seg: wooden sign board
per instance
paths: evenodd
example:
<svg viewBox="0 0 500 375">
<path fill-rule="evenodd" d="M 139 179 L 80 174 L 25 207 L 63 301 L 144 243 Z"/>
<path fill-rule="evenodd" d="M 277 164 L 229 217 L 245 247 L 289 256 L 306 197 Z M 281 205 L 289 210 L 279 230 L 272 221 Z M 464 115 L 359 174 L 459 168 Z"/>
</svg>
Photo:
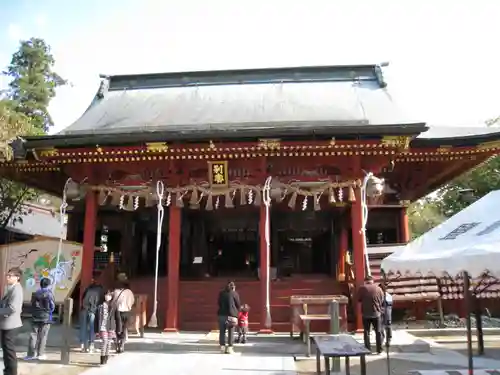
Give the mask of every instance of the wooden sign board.
<svg viewBox="0 0 500 375">
<path fill-rule="evenodd" d="M 58 266 L 57 263 L 57 256 L 59 244 L 59 238 L 40 237 L 36 237 L 32 240 L 13 243 L 1 246 L 0 250 L 5 258 L 5 266 L 3 274 L 11 268 L 18 267 L 23 271 L 22 283 L 24 291 L 24 298 L 25 302 L 30 301 L 32 293 L 36 291 L 40 286 L 40 280 L 45 277 L 51 279 L 56 286 L 54 290 L 54 295 L 56 304 L 63 303 L 65 298 L 70 297 L 80 277 L 82 265 L 82 261 L 83 245 L 75 242 L 63 241 Z"/>
<path fill-rule="evenodd" d="M 209 161 L 208 164 L 209 183 L 211 188 L 216 188 L 218 187 L 223 188 L 227 188 L 229 184 L 228 163 L 227 161 Z"/>
</svg>

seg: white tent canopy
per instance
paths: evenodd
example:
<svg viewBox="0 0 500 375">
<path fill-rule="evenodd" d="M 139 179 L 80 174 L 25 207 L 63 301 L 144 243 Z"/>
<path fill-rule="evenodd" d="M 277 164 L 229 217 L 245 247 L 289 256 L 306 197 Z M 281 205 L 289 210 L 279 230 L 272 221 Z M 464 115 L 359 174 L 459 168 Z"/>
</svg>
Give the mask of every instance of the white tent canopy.
<svg viewBox="0 0 500 375">
<path fill-rule="evenodd" d="M 389 256 L 382 261 L 381 267 L 387 275 L 396 274 L 414 276 L 421 275 L 450 276 L 454 277 L 466 270 L 472 278 L 478 278 L 486 272 L 496 277 L 500 277 L 500 190 L 490 193 L 444 222 Z"/>
</svg>

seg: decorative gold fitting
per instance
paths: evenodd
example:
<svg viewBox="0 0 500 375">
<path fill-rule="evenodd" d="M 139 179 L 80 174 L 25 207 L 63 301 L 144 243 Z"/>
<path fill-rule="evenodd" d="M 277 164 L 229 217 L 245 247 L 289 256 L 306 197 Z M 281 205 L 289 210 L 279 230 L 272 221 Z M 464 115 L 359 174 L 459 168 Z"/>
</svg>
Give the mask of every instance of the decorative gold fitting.
<svg viewBox="0 0 500 375">
<path fill-rule="evenodd" d="M 381 144 L 386 146 L 389 147 L 393 147 L 397 148 L 401 150 L 405 150 L 409 148 L 411 140 L 411 137 L 407 136 L 383 136 L 381 140 Z"/>
<path fill-rule="evenodd" d="M 258 148 L 260 148 L 272 151 L 273 150 L 279 150 L 280 148 L 280 139 L 260 139 L 258 143 Z"/>
<path fill-rule="evenodd" d="M 164 142 L 155 142 L 151 143 L 146 143 L 146 148 L 147 152 L 165 152 L 169 150 L 168 145 Z"/>
<path fill-rule="evenodd" d="M 438 153 L 441 154 L 445 154 L 450 152 L 452 148 L 452 146 L 448 145 L 441 145 L 437 150 Z"/>
<path fill-rule="evenodd" d="M 53 148 L 49 149 L 41 149 L 39 152 L 40 157 L 55 157 L 59 156 L 59 152 L 56 148 Z"/>
</svg>

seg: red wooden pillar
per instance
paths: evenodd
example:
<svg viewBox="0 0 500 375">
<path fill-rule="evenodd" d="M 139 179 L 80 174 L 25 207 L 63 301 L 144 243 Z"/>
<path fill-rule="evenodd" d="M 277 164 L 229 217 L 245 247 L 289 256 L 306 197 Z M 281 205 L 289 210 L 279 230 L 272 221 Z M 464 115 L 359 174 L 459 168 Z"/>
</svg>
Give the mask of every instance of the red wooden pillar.
<svg viewBox="0 0 500 375">
<path fill-rule="evenodd" d="M 179 288 L 179 269 L 181 245 L 181 208 L 175 206 L 175 204 L 170 204 L 169 221 L 168 259 L 167 296 L 167 307 L 165 332 L 178 332 L 178 310 Z"/>
<path fill-rule="evenodd" d="M 363 231 L 362 230 L 362 216 L 361 193 L 359 188 L 355 190 L 355 196 L 356 200 L 351 204 L 351 223 L 352 235 L 353 257 L 356 291 L 364 283 L 365 275 L 365 265 L 364 244 L 365 240 Z M 356 301 L 355 299 L 356 330 L 362 329 L 362 323 L 361 306 L 357 301 L 357 292 L 355 295 Z"/>
<path fill-rule="evenodd" d="M 266 301 L 267 283 L 270 276 L 269 271 L 270 263 L 266 239 L 265 235 L 266 227 L 266 207 L 263 203 L 260 207 L 260 212 L 259 233 L 260 239 L 259 243 L 260 247 L 260 278 L 261 300 L 261 317 L 260 328 L 259 333 L 272 333 L 272 329 L 266 327 Z"/>
<path fill-rule="evenodd" d="M 400 235 L 399 235 L 401 244 L 402 243 L 406 243 L 410 242 L 411 236 L 410 237 L 409 222 L 407 213 L 407 209 L 406 207 L 402 207 L 400 211 L 399 219 L 399 223 Z"/>
<path fill-rule="evenodd" d="M 98 202 L 97 201 L 97 192 L 93 191 L 88 191 L 85 198 L 85 212 L 84 223 L 83 246 L 82 264 L 80 288 L 80 300 L 81 302 L 85 290 L 90 284 L 93 278 L 94 264 L 95 240 L 97 221 Z"/>
<path fill-rule="evenodd" d="M 344 217 L 342 217 L 341 222 L 339 249 L 337 263 L 338 264 L 337 269 L 338 269 L 337 278 L 338 281 L 342 281 L 346 280 L 346 259 L 348 244 L 348 232 Z"/>
</svg>

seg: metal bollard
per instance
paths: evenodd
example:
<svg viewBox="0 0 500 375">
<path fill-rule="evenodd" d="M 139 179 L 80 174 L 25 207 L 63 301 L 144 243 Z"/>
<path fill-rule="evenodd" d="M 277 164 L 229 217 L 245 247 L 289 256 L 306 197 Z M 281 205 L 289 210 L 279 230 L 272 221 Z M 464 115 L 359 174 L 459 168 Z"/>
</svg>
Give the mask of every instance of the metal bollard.
<svg viewBox="0 0 500 375">
<path fill-rule="evenodd" d="M 330 314 L 330 334 L 340 334 L 340 324 L 339 309 L 339 305 L 338 301 L 332 301 L 329 306 Z M 332 364 L 331 371 L 336 372 L 340 372 L 340 358 L 332 358 Z"/>
<path fill-rule="evenodd" d="M 63 319 L 63 341 L 61 349 L 61 362 L 66 365 L 70 363 L 70 356 L 72 337 L 73 333 L 72 331 L 71 322 L 73 310 L 73 299 L 69 298 L 64 300 Z"/>
</svg>

